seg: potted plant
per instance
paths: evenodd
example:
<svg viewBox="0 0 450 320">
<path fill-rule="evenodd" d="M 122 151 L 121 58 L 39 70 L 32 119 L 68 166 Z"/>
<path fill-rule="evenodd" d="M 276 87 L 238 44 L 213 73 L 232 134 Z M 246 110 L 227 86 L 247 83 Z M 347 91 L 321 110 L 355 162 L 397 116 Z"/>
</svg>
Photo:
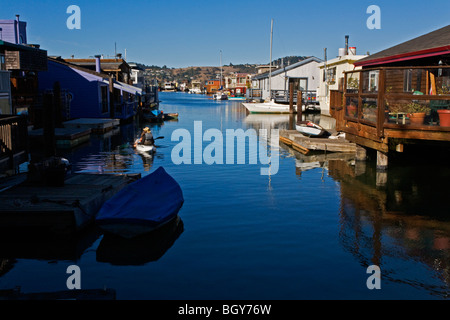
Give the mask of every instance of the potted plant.
<svg viewBox="0 0 450 320">
<path fill-rule="evenodd" d="M 377 115 L 376 110 L 377 112 L 377 105 L 373 103 L 367 103 L 367 102 L 363 104 L 363 118 L 369 121 L 376 121 Z"/>
<path fill-rule="evenodd" d="M 440 126 L 450 127 L 450 109 L 439 109 L 441 110 L 437 110 L 439 116 L 439 120 Z"/>
<path fill-rule="evenodd" d="M 411 124 L 423 124 L 424 122 L 425 117 L 431 110 L 429 107 L 415 102 L 411 102 L 405 106 L 404 112 L 406 112 L 408 117 L 410 120 Z"/>
<path fill-rule="evenodd" d="M 359 79 L 351 77 L 350 77 L 347 82 L 347 92 L 350 93 L 357 93 L 359 88 Z"/>
</svg>

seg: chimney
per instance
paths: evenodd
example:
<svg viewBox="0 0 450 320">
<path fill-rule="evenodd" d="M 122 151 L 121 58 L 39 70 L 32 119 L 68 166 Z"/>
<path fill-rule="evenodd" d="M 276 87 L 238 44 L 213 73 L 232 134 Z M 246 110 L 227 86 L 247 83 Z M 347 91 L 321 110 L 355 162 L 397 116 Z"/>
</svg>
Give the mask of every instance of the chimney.
<svg viewBox="0 0 450 320">
<path fill-rule="evenodd" d="M 349 50 L 349 35 L 346 35 L 345 38 L 345 54 L 348 55 L 349 53 L 348 48 Z"/>
<path fill-rule="evenodd" d="M 96 72 L 101 73 L 101 64 L 100 60 L 101 56 L 100 55 L 96 55 L 95 58 Z"/>
<path fill-rule="evenodd" d="M 20 30 L 19 26 L 20 20 L 20 15 L 18 14 L 16 14 L 16 44 L 20 44 Z"/>
</svg>

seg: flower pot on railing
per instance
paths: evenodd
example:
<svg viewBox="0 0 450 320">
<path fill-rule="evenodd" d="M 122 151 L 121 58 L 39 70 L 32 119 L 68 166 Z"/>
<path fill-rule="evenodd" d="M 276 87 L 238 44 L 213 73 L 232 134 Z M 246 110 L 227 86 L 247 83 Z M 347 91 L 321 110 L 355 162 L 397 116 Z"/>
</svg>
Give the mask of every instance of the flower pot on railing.
<svg viewBox="0 0 450 320">
<path fill-rule="evenodd" d="M 426 114 L 425 112 L 421 113 L 423 112 L 419 113 L 410 113 L 407 115 L 410 120 L 410 123 L 413 124 L 419 124 L 417 125 L 423 124 L 425 119 Z"/>
<path fill-rule="evenodd" d="M 450 127 L 450 110 L 443 109 L 437 111 L 439 115 L 440 126 Z"/>
<path fill-rule="evenodd" d="M 347 112 L 349 116 L 354 117 L 356 116 L 357 111 L 357 107 L 354 105 L 348 105 L 347 108 Z"/>
</svg>

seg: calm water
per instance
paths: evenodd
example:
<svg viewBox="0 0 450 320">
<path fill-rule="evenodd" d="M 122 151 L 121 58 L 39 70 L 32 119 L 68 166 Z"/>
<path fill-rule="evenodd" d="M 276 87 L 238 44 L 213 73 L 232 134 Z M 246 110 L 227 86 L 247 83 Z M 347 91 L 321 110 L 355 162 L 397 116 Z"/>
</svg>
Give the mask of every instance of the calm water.
<svg viewBox="0 0 450 320">
<path fill-rule="evenodd" d="M 1 242 L 0 290 L 20 286 L 25 293 L 61 291 L 66 289 L 67 267 L 75 263 L 82 269 L 82 289 L 112 288 L 116 290 L 118 299 L 429 299 L 448 299 L 450 278 L 450 210 L 447 202 L 449 167 L 417 165 L 410 167 L 393 165 L 385 175 L 376 174 L 373 163 L 355 164 L 351 156 L 322 154 L 306 157 L 281 146 L 278 173 L 269 177 L 260 175 L 261 165 L 173 165 L 170 154 L 178 141 L 171 141 L 172 131 L 183 127 L 193 133 L 194 121 L 202 121 L 203 129 L 214 128 L 221 130 L 243 128 L 288 128 L 289 116 L 248 115 L 239 102 L 216 102 L 202 95 L 178 93 L 161 93 L 161 110 L 180 113 L 179 120 L 152 127 L 154 135 L 166 137 L 157 141 L 158 150 L 153 158 L 119 146 L 134 139 L 140 130 L 138 125 L 132 124 L 97 138 L 65 155 L 74 165 L 77 172 L 107 173 L 114 172 L 150 174 L 161 165 L 178 181 L 183 190 L 185 202 L 180 214 L 181 221 L 153 237 L 132 244 L 115 242 L 95 230 L 90 230 L 76 241 L 56 244 L 31 239 Z M 378 265 L 381 269 L 381 290 L 369 290 L 366 285 L 368 265 Z"/>
</svg>

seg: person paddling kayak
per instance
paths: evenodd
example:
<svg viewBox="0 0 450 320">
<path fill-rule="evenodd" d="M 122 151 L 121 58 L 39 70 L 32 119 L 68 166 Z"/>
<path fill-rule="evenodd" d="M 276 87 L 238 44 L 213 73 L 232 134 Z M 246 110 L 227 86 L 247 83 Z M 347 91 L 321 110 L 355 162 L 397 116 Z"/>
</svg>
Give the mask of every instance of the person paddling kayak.
<svg viewBox="0 0 450 320">
<path fill-rule="evenodd" d="M 153 137 L 153 135 L 151 131 L 147 126 L 146 128 L 144 128 L 140 138 L 136 141 L 135 146 L 136 146 L 139 144 L 147 146 L 153 146 L 155 141 Z"/>
</svg>

